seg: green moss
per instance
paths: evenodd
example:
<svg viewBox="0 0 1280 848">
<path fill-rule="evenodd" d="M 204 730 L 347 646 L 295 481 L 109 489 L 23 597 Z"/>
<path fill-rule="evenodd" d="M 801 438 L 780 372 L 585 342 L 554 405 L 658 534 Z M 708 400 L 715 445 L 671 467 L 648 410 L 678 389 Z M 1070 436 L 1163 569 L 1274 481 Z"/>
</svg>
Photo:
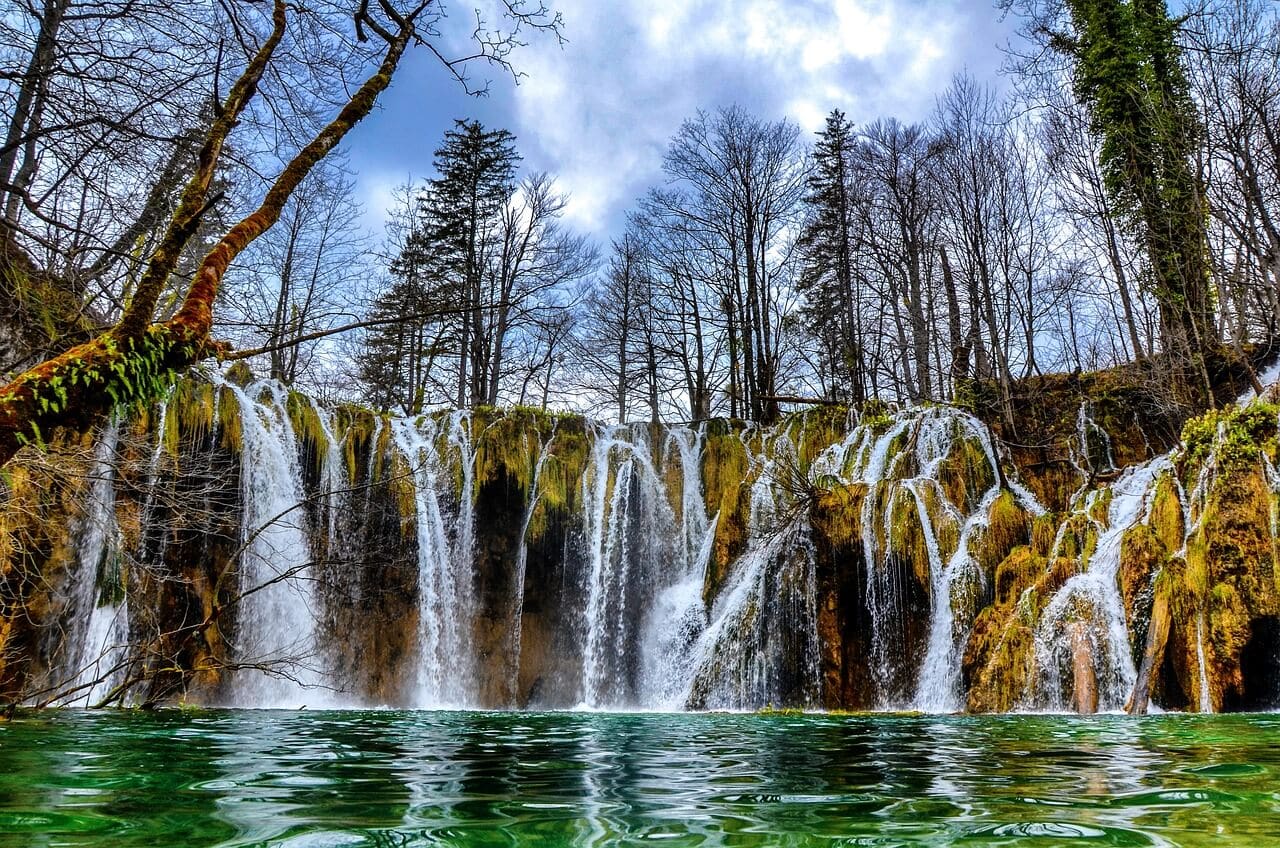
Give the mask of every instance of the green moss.
<svg viewBox="0 0 1280 848">
<path fill-rule="evenodd" d="M 229 382 L 240 387 L 245 387 L 254 381 L 255 377 L 251 368 L 247 361 L 243 360 L 238 360 L 231 365 L 225 373 L 225 379 Z"/>
<path fill-rule="evenodd" d="M 474 433 L 475 471 L 477 488 L 504 476 L 515 484 L 521 493 L 527 495 L 531 487 L 541 443 L 549 435 L 544 433 L 537 415 L 527 410 L 512 410 L 501 414 L 489 412 L 482 418 L 479 412 L 473 420 Z"/>
<path fill-rule="evenodd" d="M 1000 493 L 991 506 L 986 529 L 981 534 L 979 544 L 975 545 L 977 558 L 985 571 L 989 574 L 1016 546 L 1025 545 L 1030 539 L 1031 520 L 1029 515 L 1012 493 L 1006 490 Z"/>
<path fill-rule="evenodd" d="M 891 426 L 893 420 L 891 407 L 883 401 L 876 399 L 872 399 L 864 402 L 859 410 L 858 423 L 869 428 L 872 432 L 878 435 L 884 432 Z"/>
<path fill-rule="evenodd" d="M 996 482 L 985 450 L 981 442 L 974 438 L 960 437 L 953 440 L 951 451 L 939 466 L 937 478 L 949 500 L 965 513 L 970 513 L 976 508 L 980 499 Z"/>
<path fill-rule="evenodd" d="M 886 553 L 891 557 L 907 563 L 919 584 L 925 587 L 932 587 L 931 566 L 926 539 L 914 496 L 904 488 L 893 488 Z"/>
<path fill-rule="evenodd" d="M 1057 556 L 1083 562 L 1087 562 L 1096 544 L 1097 534 L 1097 528 L 1086 515 L 1079 513 L 1072 513 L 1065 520 Z"/>
<path fill-rule="evenodd" d="M 867 495 L 867 485 L 860 483 L 854 483 L 820 490 L 813 504 L 810 518 L 815 533 L 835 549 L 847 549 L 852 548 L 861 543 L 861 516 L 863 500 Z"/>
<path fill-rule="evenodd" d="M 751 458 L 739 432 L 727 421 L 708 422 L 702 458 L 702 471 L 704 494 L 709 514 L 718 517 L 715 533 L 712 568 L 709 569 L 708 590 L 712 595 L 716 592 L 729 566 L 746 548 L 748 530 L 749 504 L 748 476 L 751 472 Z"/>
<path fill-rule="evenodd" d="M 224 448 L 238 455 L 242 450 L 242 426 L 240 406 L 231 388 L 221 387 L 217 399 L 218 421 L 217 423 L 220 443 Z"/>
<path fill-rule="evenodd" d="M 1129 626 L 1131 641 L 1137 651 L 1147 642 L 1145 626 L 1149 618 L 1155 578 L 1166 566 L 1169 555 L 1168 548 L 1156 533 L 1148 526 L 1139 524 L 1126 531 L 1121 542 L 1118 579 L 1125 612 L 1125 619 Z"/>
<path fill-rule="evenodd" d="M 585 420 L 579 417 L 567 417 L 556 421 L 554 434 L 550 438 L 538 483 L 539 499 L 531 518 L 529 532 L 530 538 L 542 537 L 552 513 L 566 514 L 578 508 L 583 475 L 589 462 L 591 453 L 591 438 Z"/>
<path fill-rule="evenodd" d="M 1109 524 L 1109 509 L 1114 493 L 1112 488 L 1108 487 L 1098 490 L 1089 506 L 1088 513 L 1092 520 L 1105 527 Z"/>
<path fill-rule="evenodd" d="M 1047 512 L 1032 518 L 1031 535 L 1031 545 L 1038 556 L 1046 557 L 1050 555 L 1061 519 L 1057 514 Z"/>
<path fill-rule="evenodd" d="M 308 397 L 296 391 L 289 391 L 286 400 L 286 411 L 295 434 L 301 446 L 304 461 L 309 462 L 317 474 L 329 449 L 328 438 L 315 405 Z"/>
<path fill-rule="evenodd" d="M 1245 406 L 1213 410 L 1190 420 L 1184 425 L 1182 433 L 1184 463 L 1190 468 L 1198 467 L 1212 454 L 1216 456 L 1219 469 L 1229 471 L 1245 468 L 1257 462 L 1261 451 L 1265 450 L 1274 455 L 1280 406 L 1265 401 L 1255 401 Z"/>
<path fill-rule="evenodd" d="M 819 406 L 796 414 L 789 420 L 786 429 L 789 437 L 796 446 L 800 465 L 800 470 L 807 473 L 814 459 L 829 447 L 840 440 L 848 430 L 849 413 L 847 408 L 842 406 Z"/>
<path fill-rule="evenodd" d="M 1013 548 L 995 570 L 995 604 L 1013 606 L 1026 590 L 1035 584 L 1046 572 L 1046 559 L 1031 548 L 1024 545 Z"/>
<path fill-rule="evenodd" d="M 1151 503 L 1151 514 L 1149 524 L 1155 534 L 1169 551 L 1180 549 L 1185 535 L 1185 519 L 1182 505 L 1179 499 L 1175 476 L 1171 474 L 1163 474 L 1157 482 Z"/>
<path fill-rule="evenodd" d="M 378 416 L 370 410 L 349 404 L 343 404 L 337 408 L 335 416 L 335 434 L 340 438 L 345 471 L 348 482 L 354 485 L 362 472 L 360 457 L 365 456 L 370 448 L 369 442 L 378 424 Z"/>
</svg>

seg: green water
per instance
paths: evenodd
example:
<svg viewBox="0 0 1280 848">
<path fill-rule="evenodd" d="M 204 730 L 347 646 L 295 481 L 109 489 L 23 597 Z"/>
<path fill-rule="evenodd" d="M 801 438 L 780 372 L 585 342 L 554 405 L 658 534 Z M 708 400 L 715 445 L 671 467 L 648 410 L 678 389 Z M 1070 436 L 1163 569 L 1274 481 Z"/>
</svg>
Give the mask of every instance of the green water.
<svg viewBox="0 0 1280 848">
<path fill-rule="evenodd" d="M 194 713 L 41 713 L 0 724 L 0 846 L 480 846 L 637 845 L 655 842 L 675 846 L 835 845 L 1245 845 L 1251 848 L 1280 844 L 1280 716 L 1101 718 L 1037 717 L 902 717 L 217 711 Z"/>
</svg>

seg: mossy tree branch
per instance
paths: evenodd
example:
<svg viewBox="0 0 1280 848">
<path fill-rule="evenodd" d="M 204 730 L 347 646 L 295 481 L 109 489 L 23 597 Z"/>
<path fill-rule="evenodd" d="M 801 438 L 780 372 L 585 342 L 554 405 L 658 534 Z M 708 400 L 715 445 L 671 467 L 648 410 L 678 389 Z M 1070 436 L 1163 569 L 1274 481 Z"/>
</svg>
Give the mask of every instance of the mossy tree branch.
<svg viewBox="0 0 1280 848">
<path fill-rule="evenodd" d="M 235 225 L 204 258 L 195 275 L 178 314 L 164 323 L 152 324 L 154 305 L 145 306 L 150 291 L 141 282 L 132 307 L 117 327 L 28 370 L 0 390 L 0 465 L 8 461 L 25 443 L 39 443 L 56 427 L 87 429 L 118 405 L 149 401 L 165 388 L 175 375 L 196 362 L 224 351 L 225 347 L 211 339 L 214 300 L 229 264 L 254 240 L 275 223 L 289 197 L 316 163 L 334 148 L 349 131 L 370 112 L 381 92 L 386 89 L 408 44 L 416 38 L 415 20 L 431 1 L 426 0 L 409 12 L 391 15 L 392 26 L 371 28 L 387 41 L 387 49 L 376 72 L 366 80 L 342 108 L 337 116 L 287 164 L 258 209 Z M 209 146 L 207 138 L 198 167 L 144 280 L 166 281 L 185 238 L 183 228 L 193 226 L 204 206 L 208 183 L 204 177 Z M 269 38 L 233 89 L 233 93 L 209 134 L 213 137 L 231 112 L 239 113 L 256 90 L 256 81 L 275 47 Z M 283 29 L 285 4 L 279 0 L 275 4 L 275 33 Z M 162 255 L 167 247 L 178 246 L 171 256 Z"/>
<path fill-rule="evenodd" d="M 286 6 L 284 0 L 275 0 L 272 15 L 272 30 L 229 91 L 225 100 L 217 111 L 199 152 L 195 170 L 185 187 L 177 208 L 171 217 L 162 240 L 154 252 L 122 318 L 112 332 L 121 341 L 137 338 L 153 320 L 156 304 L 184 249 L 208 206 L 207 195 L 226 139 L 257 91 L 259 82 L 284 34 L 286 23 Z"/>
</svg>

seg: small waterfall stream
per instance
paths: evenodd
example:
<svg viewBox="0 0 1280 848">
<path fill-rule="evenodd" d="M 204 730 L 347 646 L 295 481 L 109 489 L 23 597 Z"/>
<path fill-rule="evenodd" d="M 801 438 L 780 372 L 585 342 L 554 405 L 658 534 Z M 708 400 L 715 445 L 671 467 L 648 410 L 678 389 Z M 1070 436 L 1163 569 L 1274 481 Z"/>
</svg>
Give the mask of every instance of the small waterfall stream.
<svg viewBox="0 0 1280 848">
<path fill-rule="evenodd" d="M 474 693 L 473 644 L 469 631 L 475 608 L 472 569 L 474 546 L 474 458 L 470 435 L 470 418 L 466 412 L 455 412 L 443 419 L 392 419 L 391 426 L 395 445 L 409 464 L 416 513 L 418 573 L 418 675 L 415 705 L 423 707 L 468 706 Z M 461 484 L 454 495 L 452 461 L 456 463 Z"/>
<path fill-rule="evenodd" d="M 695 654 L 698 638 L 707 626 L 707 612 L 703 599 L 707 566 L 711 556 L 717 517 L 709 520 L 704 505 L 701 481 L 701 465 L 704 431 L 673 427 L 667 434 L 665 448 L 666 462 L 679 462 L 681 498 L 678 524 L 680 544 L 673 552 L 671 583 L 655 592 L 642 636 L 643 690 L 647 707 L 662 709 L 679 709 L 685 706 L 698 658 Z M 656 526 L 651 532 L 661 532 Z"/>
<path fill-rule="evenodd" d="M 780 428 L 761 434 L 762 450 L 751 459 L 755 468 L 751 489 L 747 547 L 728 585 L 721 591 L 709 613 L 709 622 L 693 646 L 693 671 L 685 701 L 703 709 L 749 709 L 764 705 L 790 703 L 816 707 L 819 672 L 816 626 L 817 609 L 813 548 L 803 516 L 793 509 L 793 494 L 782 484 L 790 471 L 799 465 L 795 445 Z"/>
<path fill-rule="evenodd" d="M 244 508 L 240 584 L 238 651 L 236 662 L 248 666 L 235 675 L 231 698 L 236 705 L 290 707 L 325 703 L 327 696 L 319 687 L 324 681 L 323 658 L 319 656 L 315 631 L 318 608 L 312 577 L 314 559 L 308 537 L 296 436 L 288 414 L 286 392 L 280 384 L 270 381 L 241 387 L 226 383 L 239 404 L 242 445 L 241 482 Z M 273 673 L 255 671 L 271 665 Z"/>
<path fill-rule="evenodd" d="M 588 707 L 672 705 L 677 692 L 687 687 L 688 649 L 703 625 L 700 596 L 712 529 L 702 500 L 700 459 L 701 435 L 684 427 L 657 434 L 646 425 L 612 425 L 595 429 L 591 456 L 582 483 L 586 561 L 581 704 Z M 680 499 L 672 499 L 670 486 L 679 486 Z M 655 460 L 655 441 L 660 453 Z"/>
<path fill-rule="evenodd" d="M 1097 708 L 1104 711 L 1120 711 L 1133 688 L 1136 673 L 1118 581 L 1121 547 L 1125 533 L 1149 515 L 1149 500 L 1159 476 L 1172 468 L 1170 457 L 1166 454 L 1126 470 L 1108 490 L 1096 490 L 1084 499 L 1082 510 L 1090 515 L 1103 491 L 1111 493 L 1105 526 L 1100 527 L 1092 552 L 1082 571 L 1069 578 L 1046 606 L 1035 635 L 1035 655 L 1038 673 L 1036 700 L 1047 709 L 1068 710 L 1063 682 L 1071 677 L 1073 660 L 1079 655 L 1080 640 L 1087 640 L 1088 652 L 1097 686 Z"/>
<path fill-rule="evenodd" d="M 515 570 L 515 584 L 508 624 L 509 632 L 507 644 L 507 663 L 508 667 L 507 680 L 508 691 L 513 694 L 517 691 L 522 645 L 522 630 L 528 560 L 528 537 L 534 514 L 540 499 L 539 486 L 548 455 L 548 449 L 555 437 L 554 427 L 546 441 L 540 443 L 534 467 L 528 500 L 521 525 Z"/>
<path fill-rule="evenodd" d="M 1200 713 L 1212 713 L 1213 709 L 1207 671 L 1204 643 L 1204 615 L 1202 611 L 1196 614 L 1196 652 L 1198 676 L 1198 705 Z"/>
<path fill-rule="evenodd" d="M 74 693 L 62 703 L 68 706 L 93 706 L 109 693 L 124 671 L 128 658 L 129 623 L 127 598 L 120 566 L 120 535 L 116 520 L 114 486 L 117 448 L 120 435 L 120 421 L 112 420 L 102 431 L 96 447 L 85 513 L 79 533 L 75 581 L 72 592 L 73 627 L 67 669 Z"/>
</svg>

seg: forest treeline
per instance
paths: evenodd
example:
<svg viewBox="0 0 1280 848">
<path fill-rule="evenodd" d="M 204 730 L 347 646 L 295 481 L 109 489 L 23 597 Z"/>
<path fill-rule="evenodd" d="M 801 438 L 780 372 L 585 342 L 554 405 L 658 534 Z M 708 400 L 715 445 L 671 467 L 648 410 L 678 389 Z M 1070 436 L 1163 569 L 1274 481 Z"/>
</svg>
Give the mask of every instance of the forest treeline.
<svg viewBox="0 0 1280 848">
<path fill-rule="evenodd" d="M 13 381 L 0 399 L 1 426 L 15 429 L 41 418 L 39 364 L 72 348 L 108 337 L 131 363 L 164 323 L 191 316 L 193 288 L 222 246 L 211 325 L 153 354 L 158 375 L 213 355 L 247 358 L 256 371 L 322 394 L 410 413 L 436 407 L 517 404 L 569 407 L 620 420 L 698 420 L 719 414 L 767 422 L 792 402 L 953 401 L 980 380 L 1011 419 L 1016 381 L 1038 373 L 1090 370 L 1139 359 L 1163 403 L 1188 412 L 1212 402 L 1208 360 L 1273 342 L 1280 314 L 1280 16 L 1268 0 L 1202 0 L 1172 11 L 1158 0 L 1003 0 L 1023 26 L 1000 81 L 956 76 L 925 119 L 853 121 L 834 108 L 817 134 L 741 103 L 698 111 L 673 133 L 654 186 L 633 202 L 624 229 L 605 242 L 566 223 L 567 196 L 553 175 L 523 169 L 518 139 L 505 129 L 460 119 L 423 158 L 436 176 L 402 188 L 383 235 L 364 234 L 352 175 L 331 128 L 351 111 L 359 84 L 386 87 L 401 51 L 423 39 L 466 86 L 470 58 L 509 67 L 524 30 L 559 34 L 559 19 L 545 7 L 507 1 L 501 26 L 476 32 L 477 56 L 447 59 L 437 33 L 446 21 L 440 4 L 357 3 L 286 7 L 196 2 L 26 0 L 0 21 L 0 85 L 6 136 L 0 149 L 0 206 L 5 264 L 0 302 L 0 369 Z M 267 226 L 230 237 L 248 219 Z M 230 96 L 252 76 L 241 103 Z"/>
</svg>

